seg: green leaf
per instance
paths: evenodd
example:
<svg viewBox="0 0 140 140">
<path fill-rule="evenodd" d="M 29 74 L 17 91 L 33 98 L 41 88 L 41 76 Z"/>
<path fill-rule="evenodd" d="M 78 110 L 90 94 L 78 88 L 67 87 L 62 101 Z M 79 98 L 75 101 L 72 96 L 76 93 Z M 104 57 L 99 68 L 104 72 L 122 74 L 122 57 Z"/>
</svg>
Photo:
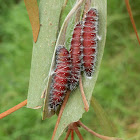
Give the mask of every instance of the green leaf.
<svg viewBox="0 0 140 140">
<path fill-rule="evenodd" d="M 75 16 L 76 11 L 80 8 L 84 1 L 85 0 L 80 0 L 80 1 L 76 3 L 69 13 L 66 17 L 61 28 L 59 35 L 57 39 L 56 45 L 52 59 L 52 61 L 49 74 L 48 76 L 48 80 L 46 88 L 44 105 L 43 110 L 43 121 L 46 118 L 50 117 L 56 113 L 52 110 L 51 112 L 48 110 L 49 94 L 52 81 L 52 71 L 54 70 L 55 64 L 55 55 L 57 54 L 55 54 L 57 46 L 60 44 L 61 45 L 65 45 L 66 48 L 66 42 L 67 38 L 66 34 L 68 29 L 68 26 L 72 24 L 68 24 L 70 23 L 70 18 L 72 21 L 72 17 L 76 17 Z"/>
<path fill-rule="evenodd" d="M 98 34 L 101 39 L 101 40 L 98 41 L 98 51 L 97 58 L 96 69 L 94 74 L 92 78 L 90 79 L 86 78 L 83 74 L 83 85 L 87 100 L 90 105 L 90 102 L 93 91 L 97 78 L 99 71 L 102 58 L 104 50 L 106 37 L 107 16 L 107 1 L 105 0 L 92 0 L 92 7 L 98 8 L 97 9 L 99 13 L 99 30 Z M 56 140 L 60 137 L 64 130 L 70 123 L 78 121 L 82 116 L 85 111 L 84 108 L 84 106 L 81 95 L 80 90 L 78 87 L 76 90 L 72 92 L 65 108 L 62 116 L 61 119 L 59 126 L 58 126 L 56 134 L 54 139 Z"/>
<path fill-rule="evenodd" d="M 29 17 L 32 28 L 34 42 L 38 41 L 37 40 L 40 28 L 39 17 L 39 11 L 38 7 L 37 0 L 24 0 L 25 4 Z"/>
<path fill-rule="evenodd" d="M 62 0 L 42 0 L 40 1 L 39 10 L 40 23 L 41 25 L 37 43 L 33 43 L 33 49 L 31 67 L 30 76 L 29 87 L 28 96 L 27 101 L 28 99 L 27 107 L 30 108 L 38 108 L 42 107 L 43 103 L 43 99 L 41 97 L 42 93 L 43 94 L 47 84 L 48 76 L 47 78 L 50 69 L 51 63 L 52 58 L 56 40 L 57 36 L 58 29 L 59 23 L 59 19 L 62 7 L 64 1 Z"/>
<path fill-rule="evenodd" d="M 100 126 L 101 126 L 103 131 L 105 135 L 110 136 L 114 136 L 115 134 L 115 129 L 114 131 L 115 127 L 114 125 L 113 127 L 113 125 L 106 113 L 102 107 L 99 103 L 95 98 L 95 97 L 92 96 L 91 99 L 91 105 L 93 108 L 97 118 L 100 124 Z"/>
</svg>

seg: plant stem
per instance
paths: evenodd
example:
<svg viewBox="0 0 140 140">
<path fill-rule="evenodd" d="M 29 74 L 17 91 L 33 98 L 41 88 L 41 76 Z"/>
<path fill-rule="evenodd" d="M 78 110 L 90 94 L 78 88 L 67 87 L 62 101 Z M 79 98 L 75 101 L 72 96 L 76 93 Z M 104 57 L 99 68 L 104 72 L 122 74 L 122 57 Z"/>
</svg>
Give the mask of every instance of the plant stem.
<svg viewBox="0 0 140 140">
<path fill-rule="evenodd" d="M 71 91 L 68 91 L 66 94 L 65 98 L 60 110 L 57 120 L 53 133 L 52 138 L 51 140 L 53 140 L 55 136 L 58 126 L 60 122 L 61 118 L 63 112 L 67 102 Z"/>
<path fill-rule="evenodd" d="M 17 105 L 4 112 L 0 114 L 0 119 L 1 119 L 16 111 L 21 108 L 27 104 L 27 99 Z"/>
<path fill-rule="evenodd" d="M 137 31 L 135 23 L 132 12 L 129 2 L 129 0 L 125 0 L 126 5 L 130 18 L 132 25 L 136 35 L 137 39 L 139 43 L 140 46 L 140 41 Z"/>
<path fill-rule="evenodd" d="M 71 131 L 72 130 L 68 129 L 66 136 L 64 140 L 67 140 L 71 132 Z"/>
<path fill-rule="evenodd" d="M 93 135 L 103 140 L 121 140 L 123 139 L 112 137 L 104 136 L 97 133 L 90 129 L 86 126 L 80 121 L 76 122 L 81 126 L 87 131 L 91 133 Z"/>
<path fill-rule="evenodd" d="M 74 132 L 75 131 L 71 130 L 71 140 L 74 140 Z"/>
<path fill-rule="evenodd" d="M 80 140 L 84 140 L 82 136 L 77 127 L 74 128 L 76 129 L 74 129 L 76 133 Z"/>
<path fill-rule="evenodd" d="M 88 102 L 87 102 L 86 98 L 83 87 L 82 82 L 82 77 L 80 77 L 79 84 L 82 97 L 83 102 L 84 104 L 84 108 L 86 112 L 88 112 L 89 108 Z"/>
</svg>

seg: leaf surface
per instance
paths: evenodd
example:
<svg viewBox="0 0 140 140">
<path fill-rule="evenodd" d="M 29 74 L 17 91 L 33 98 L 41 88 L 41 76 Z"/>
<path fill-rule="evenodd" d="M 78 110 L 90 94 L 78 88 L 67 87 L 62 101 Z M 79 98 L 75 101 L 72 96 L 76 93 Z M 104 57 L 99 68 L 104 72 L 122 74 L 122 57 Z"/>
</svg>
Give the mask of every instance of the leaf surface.
<svg viewBox="0 0 140 140">
<path fill-rule="evenodd" d="M 99 15 L 99 29 L 98 34 L 100 39 L 98 42 L 98 50 L 96 67 L 95 72 L 93 75 L 94 76 L 90 79 L 85 77 L 84 73 L 82 79 L 83 81 L 83 85 L 87 100 L 90 105 L 90 102 L 93 91 L 97 78 L 99 71 L 102 58 L 104 50 L 106 37 L 107 16 L 107 1 L 105 0 L 92 0 L 91 4 L 93 8 L 94 7 L 97 8 Z M 60 123 L 57 129 L 57 131 L 54 139 L 57 140 L 58 140 L 61 135 L 66 127 L 71 123 L 74 122 L 78 121 L 82 116 L 85 111 L 84 109 L 84 105 L 82 99 L 79 87 L 74 91 L 72 91 L 72 92 L 66 106 L 62 115 Z"/>
<path fill-rule="evenodd" d="M 62 7 L 64 1 L 62 0 L 41 0 L 39 6 L 39 10 L 40 24 L 41 24 L 38 40 L 35 44 L 33 41 L 33 47 L 32 58 L 30 76 L 29 86 L 28 95 L 28 100 L 27 107 L 37 109 L 42 107 L 43 103 L 43 98 L 40 97 L 43 95 L 43 94 L 47 84 L 49 69 L 50 71 L 51 62 L 55 45 L 56 40 L 57 36 L 58 28 L 59 24 L 59 20 Z"/>
<path fill-rule="evenodd" d="M 66 17 L 63 23 L 58 36 L 54 52 L 52 59 L 52 61 L 49 74 L 48 75 L 48 81 L 46 87 L 45 97 L 43 111 L 43 121 L 46 118 L 50 117 L 55 114 L 55 111 L 53 110 L 50 111 L 49 109 L 48 111 L 49 97 L 50 99 L 49 95 L 50 97 L 51 84 L 53 79 L 52 72 L 54 71 L 56 63 L 55 65 L 56 56 L 55 58 L 56 54 L 56 50 L 59 45 L 62 45 L 68 48 L 69 45 L 66 45 L 66 41 L 67 39 L 66 35 L 67 31 L 70 21 L 71 19 L 72 21 L 72 17 L 75 17 L 75 12 L 80 8 L 84 1 L 85 0 L 81 0 L 76 3 L 75 4 L 72 8 L 68 15 Z M 65 13 L 60 13 L 63 14 Z M 70 37 L 70 34 L 69 35 Z"/>
<path fill-rule="evenodd" d="M 115 127 L 115 124 L 114 126 L 109 118 L 108 114 L 106 114 L 106 113 L 102 107 L 99 103 L 95 98 L 95 97 L 92 96 L 91 99 L 91 105 L 93 108 L 97 118 L 100 124 L 100 126 L 101 126 L 103 131 L 105 135 L 110 136 L 114 136 L 115 134 L 115 129 L 114 131 Z"/>
</svg>

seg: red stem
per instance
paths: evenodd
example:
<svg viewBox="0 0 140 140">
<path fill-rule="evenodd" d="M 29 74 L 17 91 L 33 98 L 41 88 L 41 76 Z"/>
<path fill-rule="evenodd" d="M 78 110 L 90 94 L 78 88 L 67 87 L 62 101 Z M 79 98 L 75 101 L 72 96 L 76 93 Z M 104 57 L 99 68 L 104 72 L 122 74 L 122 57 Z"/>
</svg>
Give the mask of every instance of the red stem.
<svg viewBox="0 0 140 140">
<path fill-rule="evenodd" d="M 136 35 L 137 39 L 139 43 L 140 46 L 140 41 L 137 31 L 135 23 L 132 12 L 129 2 L 129 0 L 125 0 L 126 5 L 130 18 L 132 25 Z"/>
<path fill-rule="evenodd" d="M 84 140 L 82 136 L 77 127 L 74 128 L 76 129 L 74 129 L 76 133 L 80 140 Z"/>
<path fill-rule="evenodd" d="M 75 131 L 71 130 L 71 140 L 74 140 L 74 132 Z"/>
<path fill-rule="evenodd" d="M 13 107 L 6 111 L 0 114 L 0 119 L 1 119 L 16 111 L 21 108 L 27 104 L 27 98 L 26 100 Z"/>
<path fill-rule="evenodd" d="M 83 102 L 84 104 L 84 108 L 86 112 L 88 112 L 89 108 L 88 102 L 87 102 L 86 98 L 83 87 L 82 82 L 82 77 L 80 77 L 79 84 L 82 97 Z"/>
<path fill-rule="evenodd" d="M 52 138 L 51 140 L 54 140 L 55 135 L 59 124 L 60 123 L 61 117 L 67 102 L 71 91 L 68 91 L 66 94 L 65 98 L 60 110 L 57 120 L 53 133 Z"/>
<path fill-rule="evenodd" d="M 70 134 L 71 130 L 69 128 L 66 135 L 66 136 L 64 140 L 67 140 Z"/>
<path fill-rule="evenodd" d="M 93 135 L 103 140 L 123 140 L 119 138 L 110 137 L 101 135 L 97 133 L 90 129 L 86 126 L 80 121 L 76 122 L 87 131 L 91 133 Z"/>
</svg>

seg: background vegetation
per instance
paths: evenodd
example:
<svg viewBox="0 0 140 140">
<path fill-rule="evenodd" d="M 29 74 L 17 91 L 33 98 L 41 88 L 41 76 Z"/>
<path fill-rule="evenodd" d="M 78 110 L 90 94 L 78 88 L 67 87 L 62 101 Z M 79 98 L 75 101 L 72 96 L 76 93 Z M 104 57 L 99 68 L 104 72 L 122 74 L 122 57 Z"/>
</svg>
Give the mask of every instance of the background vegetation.
<svg viewBox="0 0 140 140">
<path fill-rule="evenodd" d="M 140 140 L 140 113 L 139 109 L 140 103 L 140 63 L 139 65 L 140 57 L 140 48 L 132 27 L 125 5 L 124 1 L 119 0 L 115 1 L 108 1 L 108 25 L 106 46 L 99 76 L 95 88 L 93 95 L 102 106 L 107 114 L 107 118 L 111 121 L 109 126 L 104 122 L 102 116 L 96 116 L 92 106 L 90 108 L 90 112 L 83 114 L 82 122 L 92 129 L 104 135 L 111 135 L 112 132 L 108 131 L 110 126 L 116 137 L 122 137 L 128 140 Z M 28 85 L 32 51 L 32 34 L 31 27 L 25 6 L 23 1 L 15 0 L 6 1 L 0 0 L 0 112 L 4 111 L 24 100 L 27 98 Z M 1 120 L 0 121 L 0 140 L 49 140 L 51 137 L 57 117 L 55 116 L 44 121 L 41 120 L 41 110 L 34 110 L 23 107 L 23 108 Z M 140 0 L 130 1 L 137 26 L 138 31 L 140 34 L 140 12 L 139 8 L 140 4 Z M 81 128 L 80 130 L 85 140 L 99 139 L 92 136 L 92 135 L 86 132 Z M 65 134 L 59 139 L 64 139 Z"/>
</svg>

